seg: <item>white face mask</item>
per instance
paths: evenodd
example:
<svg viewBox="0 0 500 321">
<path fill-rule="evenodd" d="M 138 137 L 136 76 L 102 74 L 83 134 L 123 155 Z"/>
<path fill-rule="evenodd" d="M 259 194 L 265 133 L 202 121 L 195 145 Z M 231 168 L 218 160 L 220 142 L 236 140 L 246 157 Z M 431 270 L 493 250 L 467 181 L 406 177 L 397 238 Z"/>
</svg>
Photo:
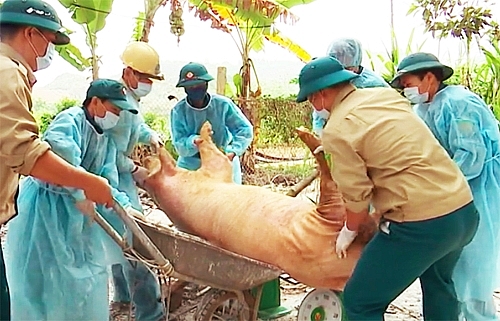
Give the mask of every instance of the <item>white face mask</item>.
<svg viewBox="0 0 500 321">
<path fill-rule="evenodd" d="M 132 89 L 133 93 L 137 96 L 139 97 L 143 97 L 147 95 L 151 92 L 152 88 L 152 84 L 142 83 L 143 82 L 138 82 L 138 86 L 136 89 Z"/>
<path fill-rule="evenodd" d="M 327 122 L 330 116 L 330 112 L 329 111 L 325 109 L 325 105 L 323 96 L 321 96 L 321 107 L 322 109 L 318 111 L 319 110 L 314 109 L 314 112 L 321 118 Z"/>
<path fill-rule="evenodd" d="M 104 130 L 108 130 L 116 126 L 119 120 L 119 115 L 117 115 L 108 111 L 107 110 L 105 116 L 101 118 L 102 117 L 94 116 L 95 123 Z"/>
<path fill-rule="evenodd" d="M 404 88 L 403 92 L 405 97 L 409 100 L 414 104 L 419 104 L 427 102 L 429 98 L 429 93 L 427 92 L 420 94 L 419 91 L 418 87 L 407 87 L 409 88 Z"/>
<path fill-rule="evenodd" d="M 324 109 L 323 109 L 319 111 L 316 111 L 315 109 L 316 114 L 321 118 L 327 121 L 328 120 L 330 116 L 330 112 L 328 110 Z"/>
<path fill-rule="evenodd" d="M 44 56 L 37 56 L 39 55 L 37 51 L 31 42 L 30 40 L 29 43 L 36 56 L 36 69 L 37 71 L 42 70 L 48 68 L 51 64 L 55 54 L 56 50 L 55 51 L 55 46 L 53 43 L 49 42 L 45 53 Z"/>
<path fill-rule="evenodd" d="M 55 46 L 53 43 L 49 43 L 47 49 L 46 54 L 42 57 L 37 57 L 36 60 L 37 66 L 37 70 L 42 70 L 48 68 L 51 64 L 55 54 L 56 50 L 55 51 Z"/>
</svg>

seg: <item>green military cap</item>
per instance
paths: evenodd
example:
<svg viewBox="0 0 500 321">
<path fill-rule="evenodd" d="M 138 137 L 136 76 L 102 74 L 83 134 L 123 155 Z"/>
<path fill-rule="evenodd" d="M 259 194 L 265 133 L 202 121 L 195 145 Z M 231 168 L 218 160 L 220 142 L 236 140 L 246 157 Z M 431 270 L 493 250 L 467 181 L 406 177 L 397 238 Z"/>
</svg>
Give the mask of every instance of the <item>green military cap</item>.
<svg viewBox="0 0 500 321">
<path fill-rule="evenodd" d="M 95 79 L 90 85 L 87 91 L 86 98 L 85 102 L 94 97 L 107 100 L 121 110 L 128 111 L 134 114 L 138 114 L 138 111 L 136 105 L 130 102 L 128 98 L 126 93 L 126 89 L 123 84 L 115 80 L 109 79 Z"/>
<path fill-rule="evenodd" d="M 208 82 L 214 79 L 208 72 L 205 66 L 201 64 L 193 62 L 190 62 L 181 69 L 178 83 L 177 83 L 176 87 L 188 87 L 198 85 L 203 83 Z"/>
<path fill-rule="evenodd" d="M 338 60 L 330 56 L 314 59 L 304 66 L 299 75 L 299 92 L 296 101 L 299 102 L 303 102 L 307 100 L 308 96 L 323 89 L 339 84 L 348 82 L 360 75 L 353 72 L 346 70 Z"/>
<path fill-rule="evenodd" d="M 443 79 L 439 79 L 442 81 L 446 80 L 452 76 L 454 72 L 452 68 L 443 64 L 439 62 L 438 58 L 432 54 L 428 53 L 418 52 L 420 53 L 415 53 L 408 56 L 403 59 L 398 66 L 396 75 L 390 83 L 392 87 L 401 88 L 400 79 L 402 75 L 407 74 L 415 73 L 416 72 L 434 69 L 438 69 L 442 70 L 443 74 Z"/>
<path fill-rule="evenodd" d="M 0 24 L 8 24 L 23 25 L 46 29 L 55 33 L 56 37 L 54 44 L 59 45 L 64 45 L 69 43 L 70 39 L 67 34 L 62 31 L 62 26 L 61 21 L 54 8 L 47 3 L 41 0 L 5 0 L 0 8 Z"/>
</svg>

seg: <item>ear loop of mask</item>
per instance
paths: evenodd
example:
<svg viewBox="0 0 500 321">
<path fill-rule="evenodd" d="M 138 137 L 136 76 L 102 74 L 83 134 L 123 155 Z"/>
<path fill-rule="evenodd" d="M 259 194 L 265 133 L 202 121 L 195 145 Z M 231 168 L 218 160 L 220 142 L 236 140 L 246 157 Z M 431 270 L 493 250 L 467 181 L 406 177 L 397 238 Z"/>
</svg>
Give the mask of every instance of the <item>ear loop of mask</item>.
<svg viewBox="0 0 500 321">
<path fill-rule="evenodd" d="M 107 109 L 103 102 L 100 98 L 96 97 L 95 96 L 96 101 L 95 108 L 94 106 L 95 110 L 94 110 L 95 114 L 94 117 L 98 117 L 103 118 L 97 115 L 97 111 L 104 111 L 104 116 L 108 110 Z"/>
<path fill-rule="evenodd" d="M 37 57 L 41 57 L 45 56 L 46 52 L 42 55 L 39 54 L 36 49 L 31 40 L 28 41 L 32 49 Z M 47 42 L 48 45 L 50 42 L 39 30 L 35 28 L 36 32 Z M 49 50 L 48 46 L 46 50 L 46 51 Z"/>
<path fill-rule="evenodd" d="M 430 86 L 431 82 L 428 80 L 426 81 L 428 81 L 428 83 L 427 90 L 422 93 L 423 94 L 427 93 L 428 96 L 429 94 Z M 426 74 L 427 79 L 428 79 L 429 78 L 427 77 L 429 73 Z"/>
</svg>

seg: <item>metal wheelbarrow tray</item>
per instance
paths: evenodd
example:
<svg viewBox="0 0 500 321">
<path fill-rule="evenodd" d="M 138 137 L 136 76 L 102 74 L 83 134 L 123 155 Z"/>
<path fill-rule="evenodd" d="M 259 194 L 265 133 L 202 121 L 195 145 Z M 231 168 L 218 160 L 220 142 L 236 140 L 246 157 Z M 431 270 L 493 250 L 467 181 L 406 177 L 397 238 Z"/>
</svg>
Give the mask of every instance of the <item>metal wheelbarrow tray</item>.
<svg viewBox="0 0 500 321">
<path fill-rule="evenodd" d="M 99 213 L 95 212 L 95 220 L 125 252 L 141 260 L 145 258 L 153 262 L 154 267 L 159 270 L 165 276 L 183 281 L 207 286 L 211 289 L 205 294 L 197 306 L 188 306 L 186 312 L 196 307 L 195 321 L 204 321 L 220 320 L 229 321 L 252 321 L 257 320 L 259 304 L 264 283 L 279 277 L 282 271 L 273 266 L 220 248 L 200 238 L 181 231 L 152 224 L 147 222 L 142 218 L 132 217 L 115 201 L 113 208 L 133 234 L 133 245 L 131 249 L 124 237 L 120 236 Z M 175 320 L 176 316 L 169 316 L 167 309 L 167 320 Z M 256 290 L 255 296 L 251 291 Z"/>
<path fill-rule="evenodd" d="M 198 237 L 178 230 L 157 225 L 135 218 L 135 220 L 151 241 L 172 265 L 176 273 L 182 279 L 224 290 L 232 291 L 237 290 L 241 291 L 253 288 L 266 282 L 279 277 L 282 271 L 273 266 L 220 248 Z M 152 259 L 151 255 L 141 242 L 134 242 L 134 248 L 142 255 L 148 259 Z"/>
</svg>

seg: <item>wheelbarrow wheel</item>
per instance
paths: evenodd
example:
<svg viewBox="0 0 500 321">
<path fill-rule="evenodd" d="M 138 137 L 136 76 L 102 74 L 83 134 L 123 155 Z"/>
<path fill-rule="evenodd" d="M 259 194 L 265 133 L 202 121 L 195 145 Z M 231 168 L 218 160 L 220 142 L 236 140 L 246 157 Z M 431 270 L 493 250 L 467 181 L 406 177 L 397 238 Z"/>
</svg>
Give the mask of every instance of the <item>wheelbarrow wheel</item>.
<svg viewBox="0 0 500 321">
<path fill-rule="evenodd" d="M 250 309 L 247 301 L 241 302 L 235 292 L 228 292 L 223 290 L 211 289 L 203 298 L 198 306 L 196 317 L 196 321 L 246 321 L 250 320 Z"/>
</svg>

